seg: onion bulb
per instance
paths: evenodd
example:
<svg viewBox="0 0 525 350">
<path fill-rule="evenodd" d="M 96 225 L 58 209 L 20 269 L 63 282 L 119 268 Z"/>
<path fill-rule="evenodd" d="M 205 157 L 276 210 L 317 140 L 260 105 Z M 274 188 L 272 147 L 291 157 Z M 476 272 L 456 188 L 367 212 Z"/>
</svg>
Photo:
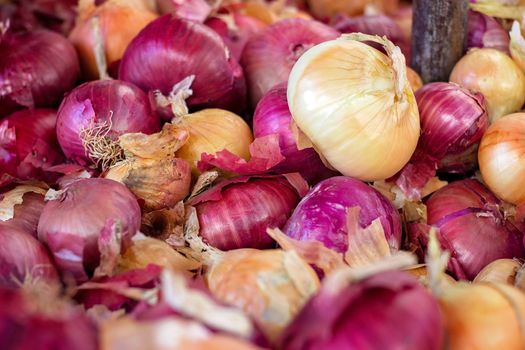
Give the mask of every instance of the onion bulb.
<svg viewBox="0 0 525 350">
<path fill-rule="evenodd" d="M 329 19 L 335 15 L 341 13 L 352 16 L 358 15 L 363 13 L 367 4 L 368 0 L 354 0 L 350 1 L 346 0 L 307 0 L 308 5 L 310 10 L 313 15 L 319 19 L 324 20 Z"/>
<path fill-rule="evenodd" d="M 504 115 L 518 111 L 522 107 L 525 102 L 525 75 L 514 61 L 509 56 L 502 52 L 495 49 L 472 49 L 461 60 L 457 62 L 450 76 L 450 81 L 458 84 L 472 91 L 481 92 L 486 99 L 488 112 L 492 123 Z"/>
<path fill-rule="evenodd" d="M 481 172 L 483 179 L 489 188 L 499 197 L 508 202 L 518 205 L 525 203 L 525 186 L 523 186 L 523 180 L 525 176 L 525 165 L 522 158 L 524 153 L 525 143 L 525 113 L 516 113 L 503 117 L 492 124 L 484 135 L 481 141 L 478 153 L 478 159 Z"/>
<path fill-rule="evenodd" d="M 357 33 L 344 35 L 338 39 L 320 44 L 309 50 L 301 57 L 293 68 L 289 78 L 287 94 L 291 112 L 297 126 L 311 141 L 316 149 L 327 161 L 333 167 L 344 175 L 367 181 L 386 179 L 394 175 L 408 162 L 416 147 L 420 132 L 419 115 L 415 98 L 407 78 L 405 60 L 399 48 L 386 39 Z M 360 41 L 371 41 L 381 43 L 386 49 L 388 56 L 366 44 Z"/>
</svg>

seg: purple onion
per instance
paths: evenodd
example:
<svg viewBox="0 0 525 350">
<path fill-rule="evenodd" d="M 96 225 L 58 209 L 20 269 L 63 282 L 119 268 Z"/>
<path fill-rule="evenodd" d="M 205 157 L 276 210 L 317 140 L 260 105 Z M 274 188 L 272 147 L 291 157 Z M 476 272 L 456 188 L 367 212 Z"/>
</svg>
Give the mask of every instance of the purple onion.
<svg viewBox="0 0 525 350">
<path fill-rule="evenodd" d="M 100 256 L 98 239 L 105 231 L 115 229 L 120 232 L 121 240 L 121 247 L 125 247 L 131 243 L 131 239 L 140 227 L 141 214 L 139 205 L 131 192 L 121 183 L 106 179 L 90 178 L 79 180 L 70 184 L 56 199 L 48 201 L 41 215 L 38 227 L 38 236 L 41 241 L 46 243 L 52 253 L 59 268 L 63 274 L 70 274 L 79 282 L 87 281 L 87 276 L 99 265 Z"/>
<path fill-rule="evenodd" d="M 499 50 L 508 54 L 510 54 L 509 46 L 510 42 L 509 34 L 497 20 L 490 16 L 474 11 L 470 10 L 468 14 L 468 24 L 467 43 L 466 45 L 467 49 L 474 48 L 490 48 Z"/>
<path fill-rule="evenodd" d="M 442 349 L 444 338 L 443 322 L 438 302 L 416 279 L 404 272 L 390 271 L 380 273 L 354 284 L 342 283 L 340 288 L 331 288 L 324 284 L 319 293 L 309 301 L 284 333 L 280 348 L 284 350 L 303 350 L 326 349 L 340 350 L 349 349 L 371 349 L 438 350 Z"/>
<path fill-rule="evenodd" d="M 174 15 L 179 18 L 203 23 L 213 10 L 209 3 L 205 0 L 157 0 L 157 5 L 160 13 L 165 14 L 169 13 Z"/>
<path fill-rule="evenodd" d="M 0 118 L 4 117 L 13 112 L 24 108 L 45 107 L 55 107 L 60 101 L 64 93 L 70 90 L 76 82 L 80 74 L 80 68 L 77 55 L 73 46 L 68 40 L 59 34 L 45 30 L 38 30 L 32 32 L 14 33 L 7 31 L 4 35 L 0 35 L 0 93 Z"/>
<path fill-rule="evenodd" d="M 160 90 L 164 95 L 168 95 L 174 85 L 189 76 L 195 75 L 195 79 L 192 85 L 193 95 L 187 100 L 188 106 L 198 109 L 210 107 L 225 109 L 240 113 L 245 107 L 245 83 L 242 69 L 229 52 L 220 36 L 207 26 L 199 23 L 176 18 L 172 15 L 168 14 L 153 21 L 140 32 L 130 44 L 126 50 L 119 67 L 119 78 L 133 83 L 145 91 Z"/>
<path fill-rule="evenodd" d="M 150 134 L 160 130 L 160 119 L 152 112 L 148 96 L 142 91 L 131 83 L 117 80 L 99 80 L 83 84 L 71 91 L 62 102 L 57 115 L 57 132 L 58 140 L 66 156 L 80 165 L 86 165 L 97 164 L 100 160 L 99 156 L 87 149 L 84 143 L 88 141 L 99 142 L 103 139 L 109 139 L 116 142 L 119 136 L 126 133 L 140 132 Z"/>
<path fill-rule="evenodd" d="M 398 250 L 400 246 L 402 232 L 400 216 L 389 200 L 373 188 L 362 182 L 348 177 L 340 176 L 330 178 L 321 182 L 311 189 L 309 193 L 303 198 L 286 224 L 284 231 L 288 236 L 298 240 L 316 240 L 321 242 L 327 247 L 344 254 L 348 248 L 347 209 L 354 207 L 360 208 L 359 219 L 359 225 L 364 228 L 370 225 L 375 219 L 379 218 L 387 241 L 391 248 Z"/>
<path fill-rule="evenodd" d="M 319 180 L 338 174 L 336 172 L 329 169 L 324 165 L 316 151 L 312 148 L 298 150 L 296 142 L 291 128 L 292 118 L 287 101 L 287 83 L 281 83 L 270 90 L 264 95 L 257 105 L 253 119 L 253 124 L 254 136 L 257 138 L 275 134 L 279 134 L 279 145 L 281 154 L 286 158 L 277 165 L 273 167 L 270 171 L 283 174 L 293 172 L 300 172 L 303 177 L 310 183 L 316 184 Z"/>
<path fill-rule="evenodd" d="M 259 34 L 250 38 L 243 51 L 241 62 L 246 75 L 252 106 L 255 107 L 264 94 L 277 84 L 287 81 L 288 77 L 293 66 L 302 54 L 310 48 L 322 42 L 335 39 L 340 35 L 337 31 L 317 21 L 301 19 L 286 19 L 270 25 Z"/>
<path fill-rule="evenodd" d="M 46 190 L 35 186 L 25 185 L 20 185 L 9 191 L 0 194 L 0 221 L 15 226 L 28 233 L 36 237 L 38 222 L 42 211 L 45 205 L 44 195 Z"/>
<path fill-rule="evenodd" d="M 522 224 L 517 224 L 507 217 L 502 206 L 502 202 L 498 199 L 486 188 L 476 180 L 468 179 L 452 183 L 434 193 L 427 202 L 427 225 L 414 223 L 408 225 L 409 241 L 413 246 L 418 248 L 417 253 L 422 259 L 425 253 L 428 240 L 429 225 L 438 228 L 438 238 L 443 248 L 451 253 L 448 269 L 455 277 L 462 279 L 473 279 L 482 268 L 495 260 L 505 258 L 525 258 L 525 249 L 522 242 L 524 228 Z"/>
</svg>

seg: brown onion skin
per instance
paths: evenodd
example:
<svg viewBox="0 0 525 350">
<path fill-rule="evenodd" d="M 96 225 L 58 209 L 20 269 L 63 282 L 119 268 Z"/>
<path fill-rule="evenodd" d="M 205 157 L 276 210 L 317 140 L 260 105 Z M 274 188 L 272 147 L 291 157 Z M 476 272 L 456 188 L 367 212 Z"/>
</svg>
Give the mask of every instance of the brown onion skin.
<svg viewBox="0 0 525 350">
<path fill-rule="evenodd" d="M 26 192 L 21 199 L 23 199 L 22 203 L 14 206 L 14 214 L 12 219 L 5 221 L 7 223 L 11 224 L 36 237 L 37 235 L 37 227 L 40 216 L 45 205 L 44 196 L 43 194 L 32 192 Z M 2 194 L 0 194 L 0 200 L 2 200 Z"/>
</svg>

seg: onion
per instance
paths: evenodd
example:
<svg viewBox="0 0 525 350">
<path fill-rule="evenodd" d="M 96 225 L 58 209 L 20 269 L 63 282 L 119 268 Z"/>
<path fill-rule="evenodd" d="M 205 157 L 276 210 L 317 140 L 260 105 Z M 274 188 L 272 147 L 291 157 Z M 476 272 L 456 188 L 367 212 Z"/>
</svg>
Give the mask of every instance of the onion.
<svg viewBox="0 0 525 350">
<path fill-rule="evenodd" d="M 151 110 L 148 96 L 134 85 L 123 81 L 115 80 L 99 80 L 83 84 L 71 91 L 62 102 L 57 115 L 57 134 L 60 145 L 68 158 L 83 166 L 95 164 L 99 167 L 106 168 L 121 157 L 120 149 L 116 145 L 116 139 L 122 134 L 134 132 L 141 132 L 149 134 L 159 131 L 160 120 Z"/>
<path fill-rule="evenodd" d="M 427 349 L 441 350 L 444 343 L 444 334 L 439 306 L 436 301 L 414 277 L 402 272 L 382 272 L 356 283 L 350 284 L 346 281 L 324 282 L 319 293 L 310 300 L 283 334 L 281 348 L 285 350 L 336 349 Z"/>
<path fill-rule="evenodd" d="M 158 7 L 161 14 L 165 14 L 170 13 L 175 15 L 176 17 L 193 21 L 199 22 L 203 23 L 212 11 L 212 6 L 205 0 L 156 0 Z"/>
<path fill-rule="evenodd" d="M 427 202 L 427 224 L 437 228 L 439 240 L 444 249 L 450 251 L 451 258 L 447 269 L 458 279 L 472 279 L 488 264 L 497 259 L 519 257 L 525 257 L 525 249 L 522 242 L 523 237 L 522 228 L 515 223 L 505 215 L 500 201 L 478 181 L 469 179 L 452 183 L 434 193 Z M 412 223 L 408 226 L 409 240 L 418 250 L 418 254 L 422 257 L 427 246 L 429 229 L 425 224 Z"/>
<path fill-rule="evenodd" d="M 260 138 L 265 136 L 277 134 L 279 138 L 279 145 L 280 153 L 286 158 L 270 170 L 281 174 L 293 172 L 300 172 L 303 177 L 309 182 L 315 184 L 320 180 L 335 174 L 336 173 L 327 168 L 313 148 L 299 150 L 292 131 L 292 117 L 288 106 L 286 92 L 286 83 L 281 83 L 269 90 L 258 103 L 253 118 L 253 128 L 255 137 Z"/>
<path fill-rule="evenodd" d="M 245 85 L 242 69 L 231 55 L 219 35 L 209 28 L 199 23 L 178 19 L 171 15 L 165 15 L 152 22 L 138 34 L 128 47 L 121 62 L 119 70 L 119 78 L 133 83 L 146 91 L 160 90 L 165 96 L 171 91 L 174 85 L 189 76 L 195 75 L 195 80 L 192 86 L 193 94 L 187 101 L 189 106 L 198 109 L 209 107 L 222 108 L 236 112 L 241 112 L 245 104 Z"/>
<path fill-rule="evenodd" d="M 467 48 L 491 48 L 499 50 L 505 53 L 509 54 L 509 35 L 499 22 L 492 17 L 473 11 L 469 11 L 468 16 Z"/>
<path fill-rule="evenodd" d="M 38 280 L 55 282 L 59 281 L 57 271 L 49 254 L 45 247 L 35 238 L 28 232 L 14 225 L 2 222 L 0 225 L 0 287 L 16 288 L 20 286 L 25 282 Z"/>
<path fill-rule="evenodd" d="M 85 281 L 87 277 L 99 263 L 100 257 L 98 237 L 108 231 L 116 231 L 110 233 L 125 247 L 129 245 L 132 237 L 140 227 L 140 209 L 135 198 L 124 185 L 112 180 L 91 178 L 76 181 L 57 194 L 57 198 L 50 201 L 45 206 L 39 221 L 38 230 L 39 239 L 47 244 L 53 254 L 58 267 L 66 275 L 72 275 L 79 282 Z"/>
<path fill-rule="evenodd" d="M 155 19 L 157 15 L 142 8 L 132 2 L 120 0 L 110 0 L 104 1 L 101 5 L 97 5 L 96 0 L 84 0 L 79 3 L 77 20 L 75 26 L 71 32 L 69 38 L 77 50 L 81 61 L 84 74 L 88 79 L 95 79 L 99 77 L 94 48 L 97 44 L 102 44 L 102 51 L 105 55 L 108 66 L 121 59 L 127 46 L 136 35 L 149 23 Z M 102 43 L 97 43 L 97 30 L 100 30 Z M 99 22 L 99 28 L 95 28 L 94 21 L 95 17 Z"/>
<path fill-rule="evenodd" d="M 355 0 L 351 1 L 343 0 L 307 0 L 308 6 L 312 14 L 317 18 L 324 20 L 329 19 L 335 15 L 342 13 L 351 16 L 362 14 L 364 11 L 368 0 Z"/>
<path fill-rule="evenodd" d="M 450 81 L 458 84 L 472 91 L 481 92 L 486 100 L 490 121 L 493 122 L 505 115 L 519 110 L 523 105 L 525 101 L 525 75 L 509 56 L 495 49 L 473 49 L 466 54 L 461 60 L 457 62 L 450 76 Z"/>
<path fill-rule="evenodd" d="M 412 4 L 408 4 L 402 3 L 398 10 L 392 16 L 395 22 L 396 22 L 403 32 L 406 40 L 411 40 L 412 34 L 412 25 L 413 11 Z"/>
<path fill-rule="evenodd" d="M 12 33 L 8 31 L 0 37 L 0 51 L 3 53 L 0 58 L 0 117 L 6 116 L 14 111 L 27 107 L 31 108 L 38 107 L 54 107 L 61 99 L 63 94 L 74 86 L 78 78 L 80 70 L 77 56 L 73 47 L 65 38 L 58 34 L 47 30 L 37 30 L 32 32 L 18 33 Z"/>
<path fill-rule="evenodd" d="M 420 89 L 423 85 L 423 82 L 421 78 L 418 73 L 411 68 L 407 66 L 407 78 L 412 89 L 415 92 Z"/>
<path fill-rule="evenodd" d="M 224 181 L 216 186 L 191 199 L 188 203 L 196 208 L 200 225 L 200 234 L 210 245 L 223 250 L 228 250 L 242 248 L 269 248 L 274 244 L 273 240 L 266 232 L 267 227 L 282 227 L 291 214 L 306 186 L 302 178 L 281 176 L 249 177 L 244 176 Z"/>
<path fill-rule="evenodd" d="M 36 237 L 37 227 L 40 216 L 45 204 L 44 197 L 46 190 L 40 187 L 29 185 L 19 185 L 13 189 L 4 193 L 0 194 L 0 222 L 6 222 L 13 226 L 16 226 L 22 230 Z"/>
<path fill-rule="evenodd" d="M 515 286 L 525 291 L 525 287 L 523 262 L 522 262 L 517 259 L 498 259 L 489 264 L 482 269 L 474 279 L 475 283 L 487 282 L 494 283 L 500 283 Z"/>
<path fill-rule="evenodd" d="M 512 27 L 511 31 L 509 32 L 510 36 L 510 54 L 515 63 L 519 66 L 521 70 L 525 72 L 525 39 L 521 30 L 521 26 L 518 21 L 514 21 Z"/>
<path fill-rule="evenodd" d="M 15 112 L 0 122 L 0 173 L 4 172 L 14 177 L 26 180 L 31 179 L 45 180 L 51 182 L 56 179 L 56 175 L 46 171 L 52 166 L 60 163 L 65 159 L 58 143 L 55 129 L 57 117 L 55 111 L 46 109 L 34 109 Z"/>
<path fill-rule="evenodd" d="M 494 123 L 489 128 L 483 137 L 478 154 L 480 168 L 483 179 L 487 185 L 496 195 L 504 200 L 512 203 L 518 205 L 525 203 L 525 189 L 521 184 L 525 172 L 525 168 L 521 159 L 523 152 L 523 143 L 525 139 L 525 113 L 516 113 L 504 117 Z"/>
<path fill-rule="evenodd" d="M 243 52 L 241 62 L 246 74 L 252 107 L 255 107 L 264 94 L 274 86 L 287 80 L 293 66 L 302 54 L 311 47 L 322 42 L 336 38 L 339 34 L 335 30 L 321 23 L 312 20 L 296 19 L 290 19 L 281 21 L 269 26 L 259 34 L 250 38 Z"/>
<path fill-rule="evenodd" d="M 379 219 L 387 242 L 391 249 L 398 250 L 401 242 L 401 221 L 398 213 L 389 200 L 371 187 L 355 179 L 339 176 L 325 180 L 316 185 L 301 201 L 286 224 L 284 230 L 287 235 L 300 241 L 314 240 L 322 242 L 325 246 L 340 253 L 346 253 L 349 249 L 349 240 L 352 234 L 347 224 L 349 208 L 359 207 L 358 225 L 362 228 L 369 226 L 374 220 Z M 359 255 L 360 252 L 351 249 L 350 254 Z"/>
<path fill-rule="evenodd" d="M 309 50 L 301 57 L 292 70 L 288 84 L 288 101 L 293 118 L 299 128 L 312 142 L 317 151 L 337 170 L 344 175 L 367 181 L 380 180 L 393 176 L 407 163 L 416 147 L 420 132 L 419 115 L 415 99 L 407 79 L 404 56 L 388 39 L 357 33 L 344 35 L 339 39 L 320 44 Z M 388 57 L 375 49 L 359 41 L 370 41 L 381 43 L 388 53 Z"/>
</svg>

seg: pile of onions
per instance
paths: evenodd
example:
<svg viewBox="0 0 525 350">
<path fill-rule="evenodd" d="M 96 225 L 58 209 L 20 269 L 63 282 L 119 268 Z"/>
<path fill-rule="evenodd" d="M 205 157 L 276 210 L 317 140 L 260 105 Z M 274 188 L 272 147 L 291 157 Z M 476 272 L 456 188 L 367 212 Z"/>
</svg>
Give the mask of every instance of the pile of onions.
<svg viewBox="0 0 525 350">
<path fill-rule="evenodd" d="M 192 86 L 193 94 L 187 101 L 189 107 L 200 109 L 207 107 L 222 108 L 236 112 L 241 112 L 245 105 L 245 83 L 242 69 L 232 56 L 219 35 L 210 28 L 202 24 L 177 18 L 168 14 L 157 19 L 144 28 L 133 40 L 126 50 L 121 62 L 119 70 L 119 78 L 133 83 L 142 89 L 147 91 L 160 90 L 165 96 L 171 91 L 175 84 L 192 75 L 196 76 Z"/>
<path fill-rule="evenodd" d="M 0 122 L 0 174 L 5 173 L 18 178 L 27 180 L 33 179 L 52 181 L 55 175 L 45 171 L 50 167 L 60 163 L 64 160 L 64 156 L 58 143 L 55 129 L 57 117 L 55 111 L 46 109 L 28 109 L 11 114 Z"/>
<path fill-rule="evenodd" d="M 319 293 L 310 300 L 283 334 L 281 348 L 285 350 L 347 349 L 395 349 L 424 349 L 441 350 L 444 342 L 443 322 L 438 303 L 424 287 L 414 278 L 404 272 L 382 272 L 355 283 L 343 279 L 324 282 Z"/>
<path fill-rule="evenodd" d="M 377 191 L 363 182 L 347 177 L 340 176 L 327 179 L 314 186 L 310 191 L 301 201 L 286 224 L 284 231 L 288 236 L 301 241 L 316 240 L 321 242 L 327 247 L 341 253 L 346 253 L 349 248 L 349 228 L 347 227 L 348 209 L 355 207 L 359 208 L 359 227 L 364 228 L 370 225 L 374 220 L 379 219 L 387 242 L 391 250 L 399 250 L 401 242 L 401 221 L 398 213 L 389 200 Z M 356 251 L 351 251 L 350 254 L 360 254 Z"/>
<path fill-rule="evenodd" d="M 4 117 L 16 110 L 27 107 L 31 108 L 38 107 L 54 107 L 61 99 L 64 93 L 72 88 L 79 77 L 80 69 L 77 56 L 74 48 L 68 40 L 59 34 L 45 30 L 38 30 L 31 32 L 13 33 L 9 30 L 0 36 L 0 50 L 2 54 L 0 58 L 0 117 Z"/>
<path fill-rule="evenodd" d="M 259 102 L 255 111 L 253 119 L 254 137 L 259 138 L 271 135 L 277 134 L 279 138 L 279 146 L 280 152 L 285 159 L 271 169 L 271 171 L 281 174 L 295 172 L 300 172 L 303 177 L 310 183 L 316 183 L 320 180 L 335 174 L 335 172 L 327 168 L 323 163 L 316 151 L 312 148 L 308 148 L 299 150 L 292 131 L 292 117 L 288 106 L 286 93 L 287 83 L 281 83 L 268 91 Z"/>
<path fill-rule="evenodd" d="M 152 112 L 148 96 L 134 85 L 127 82 L 116 80 L 99 80 L 80 85 L 69 93 L 64 99 L 58 111 L 56 131 L 60 145 L 66 156 L 80 165 L 90 165 L 95 164 L 103 169 L 121 157 L 121 150 L 117 146 L 117 138 L 122 134 L 134 132 L 139 132 L 150 134 L 158 131 L 160 127 L 160 119 Z"/>
<path fill-rule="evenodd" d="M 4 222 L 17 227 L 30 234 L 36 236 L 38 222 L 42 211 L 45 205 L 44 197 L 46 190 L 40 187 L 29 185 L 20 185 L 11 190 L 0 194 L 0 222 Z"/>
<path fill-rule="evenodd" d="M 498 21 L 491 17 L 475 11 L 469 11 L 468 16 L 467 48 L 491 48 L 496 49 L 508 54 L 509 52 L 509 34 Z"/>
<path fill-rule="evenodd" d="M 71 275 L 79 282 L 87 280 L 88 275 L 98 266 L 100 258 L 98 237 L 109 232 L 118 241 L 123 249 L 130 244 L 132 238 L 140 227 L 140 208 L 134 196 L 124 185 L 112 180 L 91 178 L 76 181 L 57 194 L 55 199 L 48 201 L 42 213 L 38 226 L 38 236 L 41 241 L 46 243 L 53 255 L 57 264 L 63 275 Z"/>
<path fill-rule="evenodd" d="M 496 121 L 487 131 L 483 136 L 478 153 L 479 165 L 483 179 L 489 188 L 500 198 L 511 203 L 518 205 L 525 203 L 525 189 L 522 185 L 522 180 L 525 173 L 525 167 L 521 160 L 523 152 L 523 144 L 525 141 L 525 113 L 516 113 L 504 117 Z"/>
<path fill-rule="evenodd" d="M 420 132 L 419 115 L 413 92 L 407 79 L 405 61 L 400 49 L 387 40 L 379 37 L 356 33 L 344 35 L 338 39 L 320 44 L 307 51 L 298 61 L 293 68 L 289 78 L 287 95 L 291 113 L 297 126 L 311 141 L 315 148 L 333 167 L 344 175 L 367 181 L 381 180 L 391 177 L 401 169 L 409 160 L 416 147 Z M 361 41 L 370 41 L 379 43 L 384 46 L 388 56 L 380 52 Z"/>
<path fill-rule="evenodd" d="M 450 77 L 450 81 L 458 84 L 472 91 L 481 92 L 486 99 L 488 111 L 491 123 L 495 121 L 504 115 L 518 111 L 522 107 L 525 102 L 525 75 L 514 61 L 506 54 L 495 49 L 472 49 L 455 65 Z"/>
<path fill-rule="evenodd" d="M 229 180 L 223 181 L 214 187 L 191 199 L 188 203 L 196 208 L 200 227 L 200 235 L 206 242 L 215 247 L 224 250 L 243 248 L 268 248 L 274 245 L 273 239 L 265 232 L 268 227 L 282 227 L 303 195 L 307 186 L 303 179 L 295 176 L 264 176 L 262 177 L 240 177 Z"/>
<path fill-rule="evenodd" d="M 286 82 L 293 66 L 305 51 L 315 45 L 328 40 L 334 39 L 339 35 L 337 31 L 319 22 L 301 19 L 289 19 L 280 21 L 267 27 L 261 33 L 250 38 L 243 52 L 241 62 L 245 72 L 252 106 L 255 107 L 264 94 L 278 83 Z"/>
<path fill-rule="evenodd" d="M 58 274 L 53 262 L 46 248 L 34 237 L 23 229 L 8 223 L 0 222 L 0 287 L 16 288 L 20 286 L 28 280 L 33 281 L 37 280 L 58 282 Z"/>
<path fill-rule="evenodd" d="M 481 269 L 494 260 L 502 258 L 525 257 L 525 249 L 523 245 L 523 228 L 506 216 L 503 210 L 501 201 L 495 197 L 492 193 L 476 180 L 467 179 L 452 183 L 434 193 L 426 203 L 427 209 L 427 224 L 438 228 L 438 238 L 444 249 L 450 251 L 451 258 L 447 269 L 458 279 L 473 279 Z M 429 228 L 426 224 L 417 223 L 408 224 L 409 242 L 416 248 L 419 255 L 423 256 L 427 248 Z"/>
<path fill-rule="evenodd" d="M 125 50 L 133 38 L 149 23 L 155 19 L 157 15 L 144 9 L 133 2 L 121 0 L 108 0 L 97 6 L 96 0 L 84 0 L 79 3 L 77 19 L 75 26 L 71 32 L 69 38 L 77 50 L 79 55 L 85 77 L 91 79 L 95 79 L 99 77 L 96 58 L 94 49 L 96 45 L 102 45 L 102 51 L 105 55 L 107 63 L 110 66 L 122 58 Z M 98 28 L 94 24 L 95 19 L 98 20 Z M 96 33 L 97 29 L 101 33 Z M 100 34 L 100 38 L 96 37 Z M 103 42 L 96 42 L 100 40 Z"/>
</svg>

